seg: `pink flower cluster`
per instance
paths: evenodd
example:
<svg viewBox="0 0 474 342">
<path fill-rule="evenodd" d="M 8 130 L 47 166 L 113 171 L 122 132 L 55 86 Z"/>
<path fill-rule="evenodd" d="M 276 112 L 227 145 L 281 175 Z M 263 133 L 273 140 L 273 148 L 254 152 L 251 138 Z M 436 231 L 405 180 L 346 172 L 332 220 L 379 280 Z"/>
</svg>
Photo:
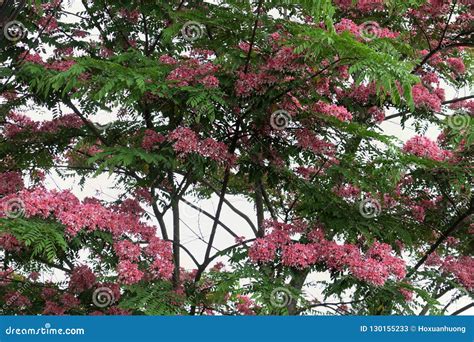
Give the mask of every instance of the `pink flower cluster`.
<svg viewBox="0 0 474 342">
<path fill-rule="evenodd" d="M 13 291 L 15 292 L 9 292 L 4 295 L 3 300 L 4 298 L 4 303 L 9 306 L 15 306 L 19 308 L 24 308 L 28 307 L 32 305 L 30 300 L 19 292 L 17 291 Z"/>
<path fill-rule="evenodd" d="M 55 133 L 62 129 L 80 128 L 84 126 L 84 124 L 82 120 L 74 114 L 69 114 L 47 121 L 37 122 L 32 120 L 27 116 L 11 112 L 7 117 L 7 122 L 4 127 L 3 134 L 8 138 L 12 138 L 23 132 L 34 133 Z"/>
<path fill-rule="evenodd" d="M 155 145 L 163 142 L 167 139 L 164 136 L 150 129 L 146 129 L 148 130 L 145 130 L 144 135 L 142 142 L 142 148 L 148 151 L 152 150 Z"/>
<path fill-rule="evenodd" d="M 287 73 L 298 74 L 306 73 L 307 70 L 304 63 L 299 63 L 298 61 L 299 55 L 294 53 L 294 49 L 289 46 L 279 46 L 276 42 L 273 46 L 273 54 L 267 57 L 264 64 L 260 65 L 257 70 L 245 71 L 240 69 L 237 74 L 238 78 L 235 84 L 235 91 L 238 96 L 247 97 L 255 93 L 263 93 L 267 87 L 274 85 L 279 81 L 279 76 L 289 74 Z M 279 82 L 291 81 L 295 76 L 287 76 L 284 80 Z M 280 39 L 278 33 L 277 33 L 270 36 L 271 39 L 275 40 L 275 38 Z M 243 47 L 248 48 L 248 46 L 244 46 Z"/>
<path fill-rule="evenodd" d="M 248 296 L 242 295 L 237 295 L 236 310 L 245 315 L 255 315 L 255 313 L 252 307 L 256 305 L 255 304 Z"/>
<path fill-rule="evenodd" d="M 238 79 L 235 84 L 235 91 L 237 95 L 242 97 L 246 97 L 250 96 L 253 92 L 259 93 L 263 92 L 267 85 L 276 83 L 277 79 L 275 76 L 263 73 L 258 73 L 250 72 L 246 73 L 240 70 L 237 75 Z"/>
<path fill-rule="evenodd" d="M 339 98 L 343 98 L 347 97 L 352 99 L 364 105 L 369 103 L 370 99 L 376 95 L 376 86 L 374 82 L 367 84 L 362 84 L 358 85 L 354 83 L 349 90 L 345 91 L 338 88 L 336 88 L 336 93 Z"/>
<path fill-rule="evenodd" d="M 474 258 L 470 256 L 462 256 L 457 259 L 449 255 L 442 264 L 442 269 L 447 272 L 452 273 L 459 283 L 469 290 L 474 290 Z"/>
<path fill-rule="evenodd" d="M 361 191 L 358 187 L 351 184 L 345 184 L 337 187 L 333 188 L 333 192 L 340 197 L 347 199 L 353 200 L 357 199 L 360 195 Z"/>
<path fill-rule="evenodd" d="M 420 136 L 414 136 L 405 143 L 403 147 L 403 151 L 417 156 L 431 159 L 437 161 L 445 161 L 451 159 L 453 155 L 451 151 L 444 150 L 439 147 L 435 142 L 431 140 L 426 137 Z"/>
<path fill-rule="evenodd" d="M 342 9 L 346 10 L 357 9 L 364 12 L 368 12 L 376 10 L 380 10 L 383 9 L 384 5 L 384 1 L 382 0 L 360 0 L 356 1 L 350 0 L 335 0 L 334 3 L 339 7 Z"/>
<path fill-rule="evenodd" d="M 368 109 L 368 113 L 372 118 L 375 123 L 379 124 L 383 122 L 385 118 L 385 114 L 384 110 L 375 106 Z"/>
<path fill-rule="evenodd" d="M 464 74 L 466 71 L 466 66 L 465 66 L 463 61 L 462 58 L 452 57 L 450 57 L 446 59 L 446 63 L 457 73 L 460 74 Z"/>
<path fill-rule="evenodd" d="M 474 101 L 463 100 L 465 101 L 460 101 L 453 103 L 449 106 L 450 108 L 455 110 L 458 109 L 463 109 L 467 111 L 471 116 L 474 116 Z"/>
<path fill-rule="evenodd" d="M 0 248 L 5 250 L 6 251 L 17 252 L 21 250 L 22 245 L 16 238 L 16 237 L 8 233 L 0 233 Z"/>
<path fill-rule="evenodd" d="M 49 70 L 52 70 L 62 72 L 69 70 L 72 66 L 76 64 L 75 60 L 67 59 L 53 60 L 49 62 L 45 62 L 39 54 L 33 53 L 26 51 L 19 55 L 19 60 L 23 62 L 27 62 L 35 64 L 40 65 Z M 64 51 L 56 51 L 59 53 L 68 54 L 72 54 L 73 51 L 62 50 Z"/>
<path fill-rule="evenodd" d="M 138 21 L 140 17 L 140 11 L 136 10 L 130 10 L 123 8 L 119 10 L 119 13 L 122 18 L 132 23 L 136 24 Z"/>
<path fill-rule="evenodd" d="M 402 295 L 407 303 L 413 300 L 413 291 L 402 287 L 403 288 L 399 288 L 398 292 L 399 291 Z"/>
<path fill-rule="evenodd" d="M 313 110 L 316 112 L 335 117 L 341 121 L 351 121 L 352 119 L 352 115 L 345 107 L 327 103 L 322 101 L 318 101 L 313 107 Z"/>
<path fill-rule="evenodd" d="M 44 32 L 49 33 L 51 33 L 58 29 L 58 24 L 57 19 L 50 15 L 41 17 L 38 22 L 38 26 L 40 26 Z"/>
<path fill-rule="evenodd" d="M 81 293 L 88 289 L 92 288 L 96 282 L 96 276 L 89 267 L 85 265 L 81 265 L 74 268 L 69 281 L 69 289 L 76 293 Z"/>
<path fill-rule="evenodd" d="M 98 230 L 110 232 L 115 240 L 114 248 L 120 260 L 119 269 L 119 279 L 129 284 L 140 280 L 142 271 L 138 270 L 138 264 L 133 264 L 132 261 L 137 261 L 143 253 L 153 258 L 151 271 L 155 277 L 170 279 L 173 267 L 171 247 L 169 242 L 164 241 L 154 235 L 157 228 L 148 226 L 140 222 L 139 218 L 134 213 L 105 207 L 98 201 L 85 200 L 81 202 L 69 191 L 48 190 L 40 187 L 22 190 L 15 194 L 8 195 L 0 199 L 0 207 L 13 198 L 21 200 L 24 205 L 24 218 L 37 217 L 48 219 L 55 219 L 65 225 L 65 231 L 68 236 L 73 237 L 83 230 L 91 231 Z M 80 292 L 87 288 L 87 284 L 92 283 L 93 275 L 86 266 L 76 267 L 71 278 L 70 288 Z M 141 246 L 123 238 L 124 236 L 133 237 L 149 245 L 142 250 Z M 13 248 L 17 244 L 12 244 L 11 239 L 4 238 L 3 246 Z"/>
<path fill-rule="evenodd" d="M 24 188 L 24 184 L 23 179 L 20 172 L 12 171 L 8 171 L 10 172 L 6 172 L 0 173 L 0 196 L 11 194 L 23 189 Z"/>
<path fill-rule="evenodd" d="M 428 256 L 425 265 L 429 267 L 434 266 L 441 269 L 443 271 L 452 274 L 460 284 L 470 291 L 474 290 L 474 258 L 471 256 L 463 256 L 456 258 L 452 256 L 448 256 L 444 259 L 439 256 L 435 251 Z"/>
<path fill-rule="evenodd" d="M 341 33 L 347 31 L 356 37 L 362 40 L 364 39 L 364 32 L 368 29 L 366 23 L 358 25 L 351 20 L 344 17 L 341 21 L 335 24 L 334 27 L 337 33 Z M 379 38 L 398 38 L 399 34 L 388 29 L 379 27 L 375 22 L 369 22 L 373 32 L 373 35 Z"/>
<path fill-rule="evenodd" d="M 397 279 L 403 279 L 406 274 L 406 266 L 403 260 L 392 255 L 392 248 L 388 244 L 376 242 L 370 247 L 366 253 L 362 254 L 358 246 L 353 244 L 346 244 L 340 245 L 333 241 L 325 240 L 324 233 L 321 227 L 317 227 L 308 232 L 308 227 L 300 223 L 295 226 L 280 224 L 274 221 L 266 221 L 269 233 L 266 237 L 257 239 L 249 250 L 249 257 L 252 262 L 271 263 L 281 254 L 281 263 L 285 266 L 301 269 L 307 268 L 319 263 L 324 263 L 328 268 L 341 271 L 346 268 L 355 278 L 380 287 L 392 276 Z M 291 235 L 302 231 L 303 226 L 311 243 L 296 243 L 291 241 Z"/>
<path fill-rule="evenodd" d="M 178 87 L 181 87 L 200 84 L 207 88 L 217 88 L 219 85 L 219 80 L 213 75 L 218 71 L 219 67 L 210 62 L 203 61 L 197 58 L 191 58 L 179 64 L 168 76 L 166 80 L 175 82 Z M 164 64 L 173 65 L 174 63 L 172 57 L 162 57 L 160 59 Z"/>
<path fill-rule="evenodd" d="M 335 156 L 336 151 L 335 146 L 331 143 L 325 141 L 318 137 L 314 134 L 308 129 L 304 128 L 299 130 L 295 134 L 298 142 L 298 146 L 305 150 L 313 151 L 313 153 L 323 155 L 332 158 Z"/>
<path fill-rule="evenodd" d="M 432 92 L 422 84 L 417 84 L 412 87 L 412 94 L 415 105 L 418 108 L 425 108 L 437 112 L 441 111 L 442 100 L 443 101 L 445 97 L 444 93 L 444 89 L 440 88 L 437 88 Z"/>
<path fill-rule="evenodd" d="M 185 127 L 180 127 L 169 133 L 167 139 L 173 142 L 173 148 L 178 154 L 185 155 L 192 153 L 196 153 L 204 157 L 209 158 L 218 162 L 227 162 L 232 163 L 234 158 L 228 151 L 226 144 L 217 141 L 212 138 L 207 138 L 203 140 L 200 140 L 197 134 L 189 128 Z"/>
<path fill-rule="evenodd" d="M 116 253 L 117 256 L 121 259 L 133 261 L 138 261 L 140 257 L 141 253 L 141 247 L 137 244 L 134 243 L 129 240 L 121 240 L 123 241 L 119 241 L 114 244 L 114 249 Z"/>
<path fill-rule="evenodd" d="M 117 270 L 119 277 L 119 281 L 124 284 L 129 285 L 134 284 L 140 281 L 144 277 L 144 272 L 138 269 L 138 264 L 133 263 L 128 260 L 123 260 L 118 263 Z"/>
</svg>

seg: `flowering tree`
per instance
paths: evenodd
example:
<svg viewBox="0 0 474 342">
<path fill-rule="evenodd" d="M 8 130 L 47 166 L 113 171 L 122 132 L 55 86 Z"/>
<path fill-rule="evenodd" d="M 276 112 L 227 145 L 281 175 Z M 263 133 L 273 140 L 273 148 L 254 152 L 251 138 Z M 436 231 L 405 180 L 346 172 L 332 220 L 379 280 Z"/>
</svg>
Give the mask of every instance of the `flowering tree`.
<svg viewBox="0 0 474 342">
<path fill-rule="evenodd" d="M 68 3 L 56 0 L 40 3 L 4 1 L 2 11 L 1 90 L 0 237 L 2 314 L 313 314 L 322 308 L 334 314 L 449 314 L 451 304 L 461 299 L 466 303 L 455 314 L 471 308 L 474 286 L 473 231 L 473 96 L 445 96 L 445 90 L 473 86 L 473 1 L 410 0 L 232 1 L 87 1 Z M 46 174 L 85 179 L 108 173 L 122 196 L 112 203 L 100 198 L 79 199 L 69 191 L 50 190 L 43 183 Z M 182 240 L 183 225 L 180 209 L 184 203 L 211 219 L 201 250 L 190 250 Z M 409 124 L 418 134 L 404 143 L 380 129 L 384 121 L 399 117 L 402 128 Z M 190 197 L 215 199 L 215 212 L 207 212 L 191 202 Z M 224 220 L 223 208 L 229 208 L 245 220 L 248 228 Z M 239 196 L 254 204 L 254 215 L 249 215 L 229 198 Z M 100 110 L 118 118 L 103 126 L 93 122 L 92 117 Z M 216 251 L 217 236 L 228 233 L 235 242 Z M 428 125 L 441 131 L 436 141 L 425 135 Z M 40 111 L 52 113 L 52 119 L 34 117 L 29 114 Z M 193 270 L 181 267 L 184 257 L 196 264 Z M 47 275 L 60 274 L 58 282 Z"/>
</svg>

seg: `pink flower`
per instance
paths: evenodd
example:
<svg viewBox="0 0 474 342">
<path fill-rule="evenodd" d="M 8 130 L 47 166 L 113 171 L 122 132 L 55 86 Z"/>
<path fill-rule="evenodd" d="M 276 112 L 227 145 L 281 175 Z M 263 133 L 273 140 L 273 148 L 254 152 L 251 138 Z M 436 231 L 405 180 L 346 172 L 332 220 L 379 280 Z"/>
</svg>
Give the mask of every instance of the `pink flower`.
<svg viewBox="0 0 474 342">
<path fill-rule="evenodd" d="M 174 269 L 174 265 L 171 260 L 166 260 L 159 258 L 155 260 L 154 260 L 151 266 L 151 270 L 153 275 L 157 278 L 165 279 L 169 280 L 172 278 Z"/>
<path fill-rule="evenodd" d="M 28 298 L 17 291 L 13 292 L 9 292 L 4 295 L 4 302 L 6 306 L 13 306 L 21 308 L 25 308 L 31 306 L 31 302 Z"/>
<path fill-rule="evenodd" d="M 118 263 L 117 271 L 119 275 L 119 279 L 121 283 L 128 285 L 134 284 L 139 282 L 143 277 L 144 273 L 138 269 L 138 265 L 127 260 L 123 260 Z"/>
<path fill-rule="evenodd" d="M 63 294 L 60 300 L 61 300 L 61 302 L 67 310 L 71 309 L 72 308 L 78 307 L 80 304 L 81 303 L 79 299 L 74 296 L 75 295 L 68 293 L 64 293 L 66 294 Z"/>
<path fill-rule="evenodd" d="M 223 143 L 215 140 L 211 138 L 206 138 L 200 142 L 197 152 L 202 156 L 207 157 L 216 161 L 225 162 L 228 158 L 228 147 Z"/>
<path fill-rule="evenodd" d="M 313 107 L 313 111 L 318 112 L 326 115 L 335 117 L 341 121 L 351 121 L 352 119 L 352 115 L 345 107 L 327 103 L 322 101 L 318 101 Z"/>
<path fill-rule="evenodd" d="M 8 233 L 0 233 L 0 247 L 6 251 L 15 252 L 17 252 L 21 250 L 22 245 L 23 244 L 18 241 L 16 237 Z"/>
<path fill-rule="evenodd" d="M 423 222 L 425 218 L 425 210 L 422 206 L 416 205 L 415 205 L 411 207 L 411 211 L 414 218 L 419 222 Z"/>
<path fill-rule="evenodd" d="M 140 17 L 140 11 L 136 10 L 133 10 L 131 11 L 127 9 L 123 8 L 119 11 L 120 16 L 125 19 L 131 23 L 136 24 L 138 21 Z"/>
<path fill-rule="evenodd" d="M 139 245 L 132 242 L 128 240 L 125 240 L 114 243 L 114 249 L 118 257 L 121 259 L 133 261 L 138 261 L 141 254 L 141 249 Z"/>
<path fill-rule="evenodd" d="M 308 267 L 314 264 L 318 260 L 318 256 L 315 251 L 312 247 L 312 245 L 308 245 L 299 243 L 293 243 L 283 247 L 282 252 L 282 265 L 294 267 L 299 269 L 303 269 Z"/>
<path fill-rule="evenodd" d="M 207 75 L 209 76 L 206 76 L 200 80 L 198 82 L 203 85 L 207 88 L 217 88 L 219 85 L 219 81 L 216 77 L 212 75 Z"/>
<path fill-rule="evenodd" d="M 238 45 L 239 49 L 240 49 L 246 53 L 248 53 L 250 49 L 250 44 L 246 42 L 241 41 Z"/>
<path fill-rule="evenodd" d="M 160 55 L 159 61 L 164 64 L 170 65 L 174 65 L 178 63 L 177 62 L 176 59 L 168 55 L 162 55 L 161 57 Z"/>
<path fill-rule="evenodd" d="M 445 150 L 441 149 L 435 142 L 425 137 L 421 136 L 414 136 L 406 142 L 403 147 L 403 151 L 417 156 L 431 159 L 437 161 L 444 161 L 453 157 L 452 152 Z"/>
<path fill-rule="evenodd" d="M 173 148 L 178 153 L 184 153 L 184 154 L 197 151 L 198 149 L 199 141 L 198 137 L 196 133 L 190 129 L 185 127 L 179 127 L 173 131 L 169 134 L 167 139 L 170 141 L 174 141 Z"/>
<path fill-rule="evenodd" d="M 400 288 L 399 291 L 403 296 L 406 302 L 409 302 L 413 300 L 413 291 L 405 288 Z"/>
<path fill-rule="evenodd" d="M 148 129 L 146 129 L 144 133 L 144 136 L 142 142 L 142 148 L 148 151 L 151 151 L 155 145 L 160 144 L 166 140 L 166 138 L 162 135 L 152 130 Z"/>
<path fill-rule="evenodd" d="M 474 289 L 474 258 L 470 256 L 462 256 L 457 259 L 449 255 L 442 264 L 442 269 L 447 272 L 452 273 L 458 282 L 470 291 Z"/>
<path fill-rule="evenodd" d="M 274 260 L 276 253 L 277 246 L 274 243 L 262 238 L 257 238 L 254 243 L 249 250 L 249 258 L 254 262 L 270 262 Z"/>
<path fill-rule="evenodd" d="M 339 196 L 343 198 L 354 200 L 358 198 L 361 192 L 359 188 L 358 187 L 351 184 L 345 184 L 333 189 L 333 192 Z"/>
<path fill-rule="evenodd" d="M 46 301 L 46 303 L 44 309 L 42 313 L 44 315 L 64 315 L 64 314 L 67 308 L 59 306 L 57 303 L 50 301 Z"/>
<path fill-rule="evenodd" d="M 295 134 L 298 141 L 298 146 L 303 149 L 311 151 L 316 154 L 320 154 L 325 155 L 331 157 L 335 155 L 335 146 L 331 143 L 323 140 L 307 129 L 299 129 Z"/>
<path fill-rule="evenodd" d="M 463 60 L 464 59 L 451 57 L 446 59 L 447 64 L 457 73 L 460 74 L 464 74 L 466 70 L 466 68 L 464 64 Z"/>
<path fill-rule="evenodd" d="M 385 112 L 381 109 L 377 107 L 374 106 L 374 107 L 369 108 L 368 113 L 373 119 L 375 123 L 379 124 L 383 122 L 385 118 Z"/>
<path fill-rule="evenodd" d="M 48 287 L 47 287 L 43 289 L 42 288 L 41 297 L 42 299 L 46 300 L 50 300 L 55 297 L 58 293 L 57 289 L 52 288 Z"/>
<path fill-rule="evenodd" d="M 24 187 L 23 179 L 21 173 L 19 172 L 13 171 L 9 171 L 11 172 L 6 172 L 0 173 L 0 195 L 6 195 L 11 194 L 23 189 Z"/>
<path fill-rule="evenodd" d="M 38 22 L 38 26 L 39 26 L 47 33 L 51 33 L 57 29 L 58 28 L 58 24 L 57 20 L 53 16 L 49 15 L 41 18 L 40 19 Z"/>
<path fill-rule="evenodd" d="M 209 158 L 218 162 L 224 162 L 233 163 L 234 157 L 228 153 L 228 148 L 224 143 L 216 141 L 212 138 L 207 138 L 203 140 L 200 140 L 197 134 L 189 128 L 183 127 L 179 127 L 169 134 L 167 139 L 170 141 L 174 141 L 173 148 L 177 153 L 184 155 L 191 153 L 196 153 L 204 157 Z"/>
<path fill-rule="evenodd" d="M 241 295 L 236 295 L 237 299 L 236 308 L 239 312 L 245 315 L 255 315 L 255 311 L 251 307 L 255 305 L 253 301 L 247 296 Z"/>
<path fill-rule="evenodd" d="M 426 87 L 421 84 L 417 84 L 412 87 L 412 92 L 414 103 L 417 108 L 425 108 L 429 110 L 437 112 L 441 111 L 441 103 L 444 98 L 444 94 L 443 89 L 439 88 L 433 93 L 429 91 Z"/>
<path fill-rule="evenodd" d="M 80 293 L 84 291 L 93 287 L 96 281 L 96 277 L 90 268 L 85 265 L 75 267 L 71 275 L 69 282 L 69 286 L 68 286 L 70 290 L 76 293 Z"/>
</svg>

